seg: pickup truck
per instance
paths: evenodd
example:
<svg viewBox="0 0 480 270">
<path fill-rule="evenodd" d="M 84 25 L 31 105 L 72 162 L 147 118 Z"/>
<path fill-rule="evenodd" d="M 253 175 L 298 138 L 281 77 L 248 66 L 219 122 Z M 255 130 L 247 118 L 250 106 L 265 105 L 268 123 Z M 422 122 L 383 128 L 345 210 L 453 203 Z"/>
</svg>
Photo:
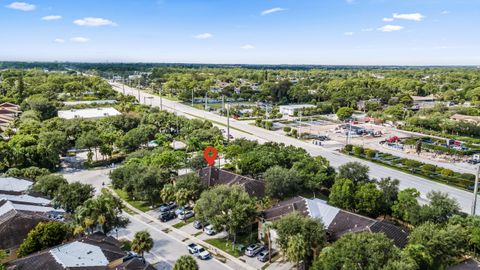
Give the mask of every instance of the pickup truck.
<svg viewBox="0 0 480 270">
<path fill-rule="evenodd" d="M 199 258 L 203 260 L 209 259 L 210 257 L 210 253 L 203 248 L 203 247 L 193 243 L 187 246 L 189 253 L 194 255 L 194 256 Z"/>
</svg>

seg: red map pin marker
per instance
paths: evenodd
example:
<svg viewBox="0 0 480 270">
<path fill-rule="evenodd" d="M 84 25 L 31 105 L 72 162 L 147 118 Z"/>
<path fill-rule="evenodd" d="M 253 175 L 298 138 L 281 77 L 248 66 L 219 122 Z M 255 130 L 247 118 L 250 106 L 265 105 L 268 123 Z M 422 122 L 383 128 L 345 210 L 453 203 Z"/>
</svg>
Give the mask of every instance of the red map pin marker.
<svg viewBox="0 0 480 270">
<path fill-rule="evenodd" d="M 210 146 L 206 148 L 204 152 L 204 157 L 206 160 L 209 166 L 213 166 L 217 157 L 218 152 L 217 151 L 214 147 Z"/>
</svg>

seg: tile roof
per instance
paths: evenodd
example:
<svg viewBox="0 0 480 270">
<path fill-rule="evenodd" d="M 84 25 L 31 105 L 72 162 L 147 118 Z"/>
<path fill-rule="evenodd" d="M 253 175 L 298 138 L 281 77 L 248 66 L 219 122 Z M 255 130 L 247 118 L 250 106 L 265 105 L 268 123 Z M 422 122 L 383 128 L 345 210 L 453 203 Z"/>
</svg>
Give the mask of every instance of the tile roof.
<svg viewBox="0 0 480 270">
<path fill-rule="evenodd" d="M 264 181 L 254 179 L 221 169 L 212 166 L 201 169 L 199 173 L 202 183 L 207 186 L 226 185 L 230 186 L 233 185 L 239 185 L 243 187 L 248 194 L 254 196 L 259 197 L 263 197 L 265 193 L 265 185 Z"/>
</svg>

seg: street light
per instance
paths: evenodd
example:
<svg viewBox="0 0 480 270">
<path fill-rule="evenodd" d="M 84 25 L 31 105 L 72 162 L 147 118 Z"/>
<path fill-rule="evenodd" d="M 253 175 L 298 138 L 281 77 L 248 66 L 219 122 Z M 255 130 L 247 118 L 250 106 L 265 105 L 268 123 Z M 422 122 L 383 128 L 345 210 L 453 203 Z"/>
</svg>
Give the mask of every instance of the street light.
<svg viewBox="0 0 480 270">
<path fill-rule="evenodd" d="M 476 177 L 475 179 L 473 196 L 472 213 L 470 214 L 475 215 L 476 213 L 477 200 L 478 186 L 480 171 L 480 165 L 478 165 L 477 168 Z"/>
</svg>

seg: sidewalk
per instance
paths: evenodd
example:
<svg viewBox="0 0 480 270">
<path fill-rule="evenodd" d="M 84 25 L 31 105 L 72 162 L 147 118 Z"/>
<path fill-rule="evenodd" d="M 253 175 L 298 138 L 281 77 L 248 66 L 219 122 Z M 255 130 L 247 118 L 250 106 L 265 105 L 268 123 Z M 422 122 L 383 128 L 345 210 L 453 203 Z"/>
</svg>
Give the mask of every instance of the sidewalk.
<svg viewBox="0 0 480 270">
<path fill-rule="evenodd" d="M 127 202 L 122 200 L 124 204 L 129 210 L 133 211 L 136 215 L 141 217 L 146 220 L 145 223 L 153 224 L 157 227 L 162 230 L 168 230 L 169 235 L 181 241 L 186 243 L 190 241 L 203 246 L 209 250 L 213 255 L 219 255 L 226 259 L 226 263 L 230 268 L 235 269 L 240 269 L 253 270 L 256 269 L 246 264 L 237 258 L 231 255 L 196 237 L 181 230 L 177 229 L 170 225 L 162 223 L 156 218 L 141 211 L 137 209 L 131 205 Z M 108 188 L 114 195 L 118 197 L 116 193 L 112 189 Z"/>
</svg>

